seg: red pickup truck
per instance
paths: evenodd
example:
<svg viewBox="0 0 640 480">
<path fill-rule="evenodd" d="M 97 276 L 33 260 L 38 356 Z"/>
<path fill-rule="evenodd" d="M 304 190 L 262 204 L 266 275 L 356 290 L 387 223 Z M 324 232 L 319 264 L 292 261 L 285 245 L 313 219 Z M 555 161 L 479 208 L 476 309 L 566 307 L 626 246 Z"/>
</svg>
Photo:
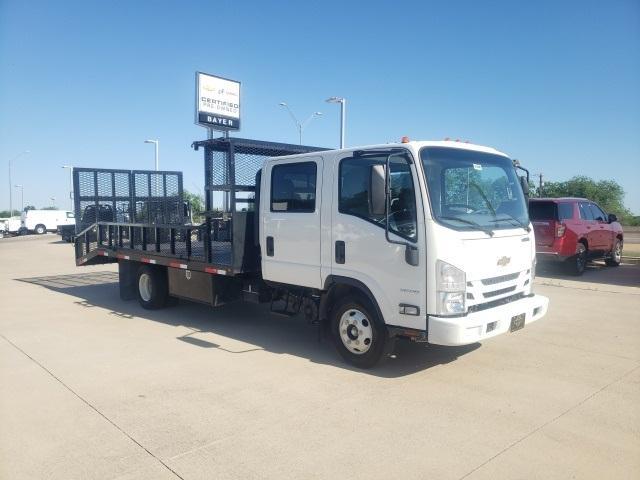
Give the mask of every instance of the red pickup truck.
<svg viewBox="0 0 640 480">
<path fill-rule="evenodd" d="M 623 231 L 614 214 L 607 215 L 596 203 L 584 198 L 537 198 L 529 200 L 529 214 L 535 233 L 537 257 L 540 261 L 550 260 L 564 262 L 570 273 L 580 275 L 584 272 L 587 261 L 596 258 L 603 258 L 607 266 L 618 266 L 621 261 L 623 242 Z"/>
</svg>

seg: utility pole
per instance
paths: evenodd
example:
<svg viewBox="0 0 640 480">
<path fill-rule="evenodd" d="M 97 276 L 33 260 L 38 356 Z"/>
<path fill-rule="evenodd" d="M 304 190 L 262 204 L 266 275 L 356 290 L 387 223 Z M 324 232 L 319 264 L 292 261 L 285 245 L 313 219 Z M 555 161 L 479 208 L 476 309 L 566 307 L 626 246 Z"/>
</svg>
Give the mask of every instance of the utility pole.
<svg viewBox="0 0 640 480">
<path fill-rule="evenodd" d="M 537 176 L 539 177 L 538 190 L 538 197 L 542 197 L 543 195 L 543 188 L 544 184 L 543 179 L 543 173 L 537 173 L 532 175 Z"/>
</svg>

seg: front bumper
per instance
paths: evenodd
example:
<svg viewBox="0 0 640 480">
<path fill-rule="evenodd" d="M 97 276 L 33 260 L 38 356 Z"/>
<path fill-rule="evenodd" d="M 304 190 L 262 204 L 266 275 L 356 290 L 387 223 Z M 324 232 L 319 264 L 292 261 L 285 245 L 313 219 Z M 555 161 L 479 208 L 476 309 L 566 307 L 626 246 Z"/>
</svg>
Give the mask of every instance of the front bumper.
<svg viewBox="0 0 640 480">
<path fill-rule="evenodd" d="M 428 316 L 428 343 L 450 346 L 465 345 L 477 342 L 508 332 L 510 328 L 511 320 L 514 316 L 525 313 L 525 325 L 538 320 L 546 314 L 548 308 L 549 298 L 539 295 L 533 295 L 507 304 L 472 313 L 464 317 L 446 317 Z"/>
</svg>

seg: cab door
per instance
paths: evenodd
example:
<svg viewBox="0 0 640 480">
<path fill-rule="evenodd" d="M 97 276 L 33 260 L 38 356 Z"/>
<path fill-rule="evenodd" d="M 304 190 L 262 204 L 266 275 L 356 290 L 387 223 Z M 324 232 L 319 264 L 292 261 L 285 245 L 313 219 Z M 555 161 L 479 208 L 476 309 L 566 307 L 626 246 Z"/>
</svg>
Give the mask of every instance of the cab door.
<svg viewBox="0 0 640 480">
<path fill-rule="evenodd" d="M 365 151 L 338 158 L 334 165 L 334 186 L 331 229 L 332 275 L 354 279 L 364 284 L 376 299 L 387 324 L 419 329 L 426 329 L 426 275 L 425 270 L 426 254 L 424 246 L 424 218 L 421 202 L 417 202 L 419 192 L 416 167 L 409 153 L 400 154 L 378 150 L 369 154 Z M 386 159 L 391 154 L 390 161 L 389 240 L 402 242 L 418 249 L 418 264 L 414 266 L 407 262 L 405 245 L 390 242 L 385 236 L 385 206 L 381 205 L 372 191 L 384 181 Z M 410 314 L 400 312 L 405 306 L 418 307 Z"/>
<path fill-rule="evenodd" d="M 260 238 L 263 278 L 271 281 L 314 288 L 322 288 L 321 275 L 321 199 L 323 160 L 321 156 L 306 157 L 275 161 L 267 164 L 263 175 L 262 186 L 263 197 L 260 202 L 261 217 Z"/>
</svg>

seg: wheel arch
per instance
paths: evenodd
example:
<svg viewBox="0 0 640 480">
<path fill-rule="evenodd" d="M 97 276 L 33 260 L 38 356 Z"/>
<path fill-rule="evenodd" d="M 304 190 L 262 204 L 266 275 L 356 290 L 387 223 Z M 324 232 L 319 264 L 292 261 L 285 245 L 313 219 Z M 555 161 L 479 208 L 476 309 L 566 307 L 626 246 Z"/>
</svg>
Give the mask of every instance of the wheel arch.
<svg viewBox="0 0 640 480">
<path fill-rule="evenodd" d="M 359 293 L 366 297 L 372 304 L 383 323 L 386 323 L 380 307 L 375 297 L 366 284 L 354 278 L 336 275 L 330 275 L 325 279 L 324 286 L 325 295 L 323 295 L 320 303 L 319 312 L 320 321 L 326 324 L 333 305 L 336 300 L 343 297 L 351 292 L 355 293 Z"/>
</svg>

